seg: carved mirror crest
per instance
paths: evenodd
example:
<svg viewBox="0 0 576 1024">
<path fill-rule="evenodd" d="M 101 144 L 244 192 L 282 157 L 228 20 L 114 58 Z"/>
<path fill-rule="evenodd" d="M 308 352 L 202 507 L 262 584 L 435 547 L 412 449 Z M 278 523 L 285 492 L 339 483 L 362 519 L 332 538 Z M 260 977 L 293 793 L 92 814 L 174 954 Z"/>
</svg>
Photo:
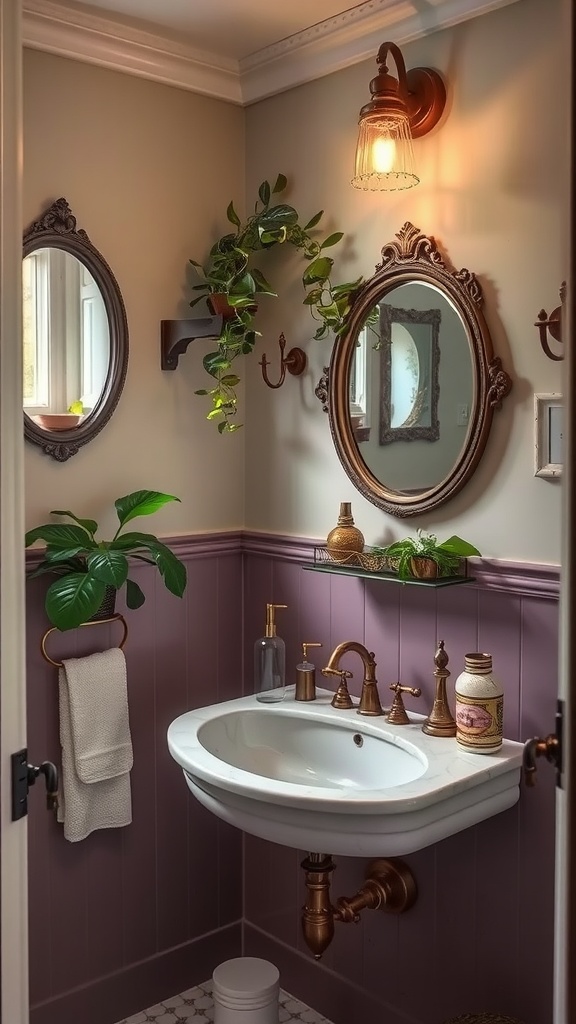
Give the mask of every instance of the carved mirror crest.
<svg viewBox="0 0 576 1024">
<path fill-rule="evenodd" d="M 402 517 L 423 513 L 452 498 L 471 477 L 483 453 L 491 425 L 493 412 L 511 390 L 511 380 L 493 351 L 492 342 L 482 310 L 483 298 L 480 283 L 471 271 L 451 269 L 433 241 L 408 222 L 382 250 L 382 259 L 373 277 L 360 288 L 354 297 L 345 333 L 334 343 L 327 383 L 330 424 L 336 450 L 346 472 L 359 491 L 384 511 Z"/>
<path fill-rule="evenodd" d="M 118 402 L 125 380 L 128 356 L 128 327 L 122 295 L 112 271 L 85 231 L 77 227 L 76 219 L 65 199 L 60 197 L 24 234 L 23 263 L 23 397 L 25 437 L 57 461 L 64 462 L 95 437 L 109 420 Z"/>
</svg>

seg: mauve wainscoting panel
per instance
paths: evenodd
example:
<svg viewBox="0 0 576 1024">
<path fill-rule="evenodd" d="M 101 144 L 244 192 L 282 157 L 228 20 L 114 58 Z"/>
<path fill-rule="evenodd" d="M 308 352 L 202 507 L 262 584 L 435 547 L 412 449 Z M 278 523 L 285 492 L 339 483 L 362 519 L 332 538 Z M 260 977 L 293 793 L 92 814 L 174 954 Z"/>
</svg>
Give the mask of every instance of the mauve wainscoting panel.
<svg viewBox="0 0 576 1024">
<path fill-rule="evenodd" d="M 300 917 L 304 894 L 299 863 L 307 851 L 293 851 L 247 836 L 245 842 L 245 954 L 268 957 L 280 967 L 283 986 L 338 1024 L 437 1024 L 459 1014 L 482 1011 L 507 1014 L 527 1024 L 550 1024 L 552 1007 L 554 844 L 554 773 L 547 764 L 539 769 L 536 788 L 522 791 L 518 806 L 408 858 L 420 892 L 415 907 L 401 918 L 366 911 L 358 926 L 337 924 L 335 939 L 319 964 L 314 962 L 301 937 Z M 389 684 L 396 681 L 423 688 L 421 699 L 406 698 L 407 707 L 428 714 L 434 693 L 433 661 L 437 640 L 444 639 L 450 657 L 448 686 L 453 707 L 453 685 L 468 650 L 492 652 L 495 673 L 505 686 L 505 735 L 520 740 L 553 730 L 557 687 L 558 571 L 553 567 L 482 563 L 475 568 L 476 584 L 436 590 L 306 571 L 299 564 L 312 558 L 312 542 L 252 535 L 245 538 L 246 656 L 262 622 L 262 610 L 267 600 L 289 605 L 278 617 L 278 632 L 287 641 L 287 681 L 292 683 L 301 640 L 320 641 L 324 646 L 312 656 L 319 670 L 336 644 L 347 639 L 359 640 L 376 653 L 381 700 L 390 702 Z M 337 857 L 332 896 L 351 895 L 363 881 L 366 861 Z M 351 656 L 345 663 L 354 673 L 350 690 L 359 694 L 362 676 L 360 660 Z M 318 673 L 319 684 L 334 687 Z"/>
<path fill-rule="evenodd" d="M 240 534 L 224 536 L 175 539 L 170 546 L 186 563 L 190 580 L 183 601 L 168 593 L 155 568 L 137 563 L 131 572 L 147 595 L 143 608 L 131 613 L 118 601 L 130 629 L 125 648 L 134 761 L 132 776 L 133 823 L 127 828 L 97 831 L 80 843 L 72 844 L 63 839 L 62 826 L 46 811 L 41 786 L 30 793 L 29 835 L 31 1023 L 41 1024 L 109 1024 L 205 979 L 220 960 L 239 954 L 242 907 L 242 834 L 215 819 L 191 797 L 179 768 L 169 756 L 165 736 L 169 722 L 188 709 L 242 693 L 242 559 Z M 43 605 L 46 577 L 28 583 L 27 629 L 28 645 L 28 748 L 31 761 L 60 760 L 57 670 L 42 658 L 39 645 L 47 624 Z M 115 645 L 122 636 L 119 625 L 102 625 L 50 636 L 48 647 L 53 659 L 80 656 Z"/>
</svg>

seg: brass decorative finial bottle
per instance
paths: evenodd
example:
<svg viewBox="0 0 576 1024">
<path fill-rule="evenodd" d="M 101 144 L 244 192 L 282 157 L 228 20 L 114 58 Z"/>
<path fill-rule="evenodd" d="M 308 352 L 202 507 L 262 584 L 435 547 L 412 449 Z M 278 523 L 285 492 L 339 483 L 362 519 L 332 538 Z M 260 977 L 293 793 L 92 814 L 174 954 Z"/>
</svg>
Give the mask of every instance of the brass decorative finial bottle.
<svg viewBox="0 0 576 1024">
<path fill-rule="evenodd" d="M 337 525 L 328 534 L 326 545 L 328 551 L 334 561 L 355 565 L 358 561 L 356 554 L 364 550 L 364 537 L 360 530 L 354 525 L 350 502 L 341 502 Z"/>
<path fill-rule="evenodd" d="M 429 716 L 422 725 L 422 731 L 429 735 L 443 737 L 451 737 L 456 735 L 456 723 L 449 708 L 446 690 L 446 680 L 451 674 L 447 667 L 449 659 L 448 655 L 444 648 L 444 641 L 440 639 L 434 659 L 435 666 L 434 675 L 436 679 L 436 691 L 432 710 Z"/>
</svg>

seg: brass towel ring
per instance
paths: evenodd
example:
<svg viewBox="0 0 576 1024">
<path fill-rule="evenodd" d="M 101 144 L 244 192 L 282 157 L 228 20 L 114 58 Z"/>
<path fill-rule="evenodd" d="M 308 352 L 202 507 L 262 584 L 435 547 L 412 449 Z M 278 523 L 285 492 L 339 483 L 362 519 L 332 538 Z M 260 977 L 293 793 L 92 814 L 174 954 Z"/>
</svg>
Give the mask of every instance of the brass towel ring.
<svg viewBox="0 0 576 1024">
<path fill-rule="evenodd" d="M 81 623 L 79 627 L 88 627 L 118 621 L 122 623 L 124 630 L 124 634 L 121 641 L 118 646 L 122 650 L 124 646 L 128 635 L 128 626 L 122 614 L 117 613 L 109 617 Z M 50 634 L 58 629 L 55 625 L 46 631 L 41 641 L 41 652 L 44 658 L 52 665 L 59 668 L 63 666 L 63 662 L 54 661 L 48 654 L 46 650 L 46 642 Z"/>
</svg>

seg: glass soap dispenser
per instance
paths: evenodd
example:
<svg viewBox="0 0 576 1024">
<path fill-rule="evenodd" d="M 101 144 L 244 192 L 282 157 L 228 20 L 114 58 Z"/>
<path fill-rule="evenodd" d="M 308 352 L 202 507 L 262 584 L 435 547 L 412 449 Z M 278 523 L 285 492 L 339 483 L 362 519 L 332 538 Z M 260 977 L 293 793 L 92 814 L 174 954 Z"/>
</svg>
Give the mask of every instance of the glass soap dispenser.
<svg viewBox="0 0 576 1024">
<path fill-rule="evenodd" d="M 283 604 L 275 604 L 267 603 L 266 628 L 265 635 L 256 641 L 254 651 L 254 689 L 257 700 L 264 703 L 272 703 L 282 701 L 285 695 L 285 644 L 282 638 L 276 635 L 275 610 L 279 608 L 288 608 Z"/>
</svg>

